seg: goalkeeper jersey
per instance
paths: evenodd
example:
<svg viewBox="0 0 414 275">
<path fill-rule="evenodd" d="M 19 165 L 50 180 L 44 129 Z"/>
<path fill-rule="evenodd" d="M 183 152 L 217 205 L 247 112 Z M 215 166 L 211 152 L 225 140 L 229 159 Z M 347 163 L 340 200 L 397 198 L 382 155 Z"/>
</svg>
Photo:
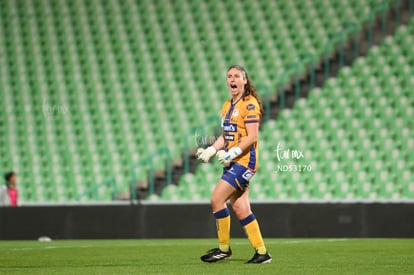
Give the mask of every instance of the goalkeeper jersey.
<svg viewBox="0 0 414 275">
<path fill-rule="evenodd" d="M 247 135 L 246 124 L 253 123 L 260 123 L 261 114 L 259 105 L 255 97 L 251 96 L 247 96 L 232 104 L 232 100 L 228 100 L 223 104 L 222 111 L 222 125 L 223 135 L 225 142 L 225 146 L 224 150 L 227 151 L 231 148 L 237 146 Z M 232 161 L 236 162 L 251 170 L 256 171 L 258 164 L 258 145 L 257 142 L 253 144 L 238 157 Z"/>
</svg>

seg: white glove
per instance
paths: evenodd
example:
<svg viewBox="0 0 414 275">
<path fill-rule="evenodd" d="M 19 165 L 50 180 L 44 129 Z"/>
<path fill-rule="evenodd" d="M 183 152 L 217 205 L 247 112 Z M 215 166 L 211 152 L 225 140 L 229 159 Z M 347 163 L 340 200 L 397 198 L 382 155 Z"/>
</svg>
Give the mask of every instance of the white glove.
<svg viewBox="0 0 414 275">
<path fill-rule="evenodd" d="M 208 162 L 211 157 L 215 155 L 217 151 L 213 146 L 209 146 L 209 147 L 205 149 L 201 148 L 198 149 L 196 155 L 197 159 L 203 162 Z"/>
<path fill-rule="evenodd" d="M 243 153 L 240 147 L 233 147 L 227 152 L 226 152 L 223 150 L 221 150 L 217 152 L 217 157 L 220 163 L 225 167 L 229 166 L 232 160 L 236 158 Z"/>
</svg>

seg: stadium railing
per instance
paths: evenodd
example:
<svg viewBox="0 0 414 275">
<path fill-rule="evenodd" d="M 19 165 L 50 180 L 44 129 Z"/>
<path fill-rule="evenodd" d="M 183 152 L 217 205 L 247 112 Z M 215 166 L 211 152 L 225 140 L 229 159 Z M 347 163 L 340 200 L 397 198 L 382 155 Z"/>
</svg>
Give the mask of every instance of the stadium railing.
<svg viewBox="0 0 414 275">
<path fill-rule="evenodd" d="M 103 192 L 109 192 L 110 198 L 112 200 L 116 200 L 117 196 L 118 190 L 115 178 L 112 178 L 105 180 L 98 184 L 89 188 L 82 193 L 77 195 L 77 201 L 82 201 L 83 199 L 90 198 L 94 199 L 94 200 L 99 202 L 101 193 L 100 190 L 103 190 Z"/>
<path fill-rule="evenodd" d="M 131 201 L 135 201 L 137 197 L 137 192 L 136 194 L 138 179 L 137 175 L 147 175 L 148 182 L 149 194 L 151 195 L 155 193 L 155 172 L 157 171 L 155 163 L 165 163 L 166 171 L 165 170 L 166 180 L 166 184 L 168 185 L 172 183 L 172 173 L 171 156 L 170 152 L 168 148 L 161 148 L 156 152 L 147 158 L 140 161 L 135 165 L 131 169 L 131 180 L 130 187 Z"/>
</svg>

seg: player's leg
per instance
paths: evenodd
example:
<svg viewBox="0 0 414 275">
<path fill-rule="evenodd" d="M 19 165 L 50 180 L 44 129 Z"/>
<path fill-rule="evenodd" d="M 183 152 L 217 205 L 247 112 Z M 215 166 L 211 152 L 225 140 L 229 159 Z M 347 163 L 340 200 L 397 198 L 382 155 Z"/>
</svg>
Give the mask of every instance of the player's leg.
<svg viewBox="0 0 414 275">
<path fill-rule="evenodd" d="M 244 228 L 248 238 L 253 248 L 261 254 L 266 254 L 266 249 L 264 243 L 257 220 L 251 210 L 248 195 L 248 188 L 245 192 L 235 194 L 230 200 L 234 212 L 239 220 L 241 224 Z"/>
<path fill-rule="evenodd" d="M 227 202 L 237 191 L 234 187 L 224 180 L 220 179 L 214 189 L 211 198 L 211 205 L 213 213 L 215 213 L 223 209 L 223 208 L 227 208 Z"/>
<path fill-rule="evenodd" d="M 214 190 L 212 194 L 211 201 L 212 210 L 214 215 L 216 219 L 217 231 L 219 242 L 219 249 L 225 252 L 229 251 L 230 237 L 230 214 L 226 203 L 228 200 L 236 191 L 231 185 L 222 179 L 220 179 Z"/>
<path fill-rule="evenodd" d="M 268 253 L 264 243 L 258 222 L 251 210 L 248 194 L 249 192 L 247 187 L 244 192 L 241 191 L 234 194 L 230 199 L 231 204 L 234 211 L 241 224 L 244 228 L 247 236 L 252 246 L 256 252 L 252 259 L 247 263 L 270 263 L 272 259 L 270 254 Z"/>
<path fill-rule="evenodd" d="M 251 210 L 250 205 L 248 198 L 248 193 L 249 191 L 247 187 L 245 190 L 239 190 L 233 194 L 230 198 L 230 203 L 235 214 L 238 219 L 241 220 L 251 214 Z"/>
<path fill-rule="evenodd" d="M 236 192 L 236 189 L 228 183 L 221 178 L 215 187 L 211 199 L 211 203 L 213 214 L 216 219 L 217 232 L 217 236 L 219 241 L 219 248 L 213 249 L 207 252 L 207 254 L 202 256 L 200 260 L 207 262 L 213 262 L 230 257 L 231 256 L 230 241 L 230 214 L 226 203 L 231 196 Z"/>
</svg>

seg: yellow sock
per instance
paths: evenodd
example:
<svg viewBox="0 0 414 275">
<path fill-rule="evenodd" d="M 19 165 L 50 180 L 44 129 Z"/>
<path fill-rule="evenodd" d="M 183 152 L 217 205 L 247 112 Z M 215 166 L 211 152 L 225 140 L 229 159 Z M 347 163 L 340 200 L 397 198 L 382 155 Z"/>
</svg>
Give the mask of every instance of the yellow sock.
<svg viewBox="0 0 414 275">
<path fill-rule="evenodd" d="M 226 252 L 229 250 L 230 238 L 230 218 L 229 209 L 225 208 L 213 214 L 216 218 L 217 234 L 219 242 L 219 247 L 221 251 Z"/>
<path fill-rule="evenodd" d="M 244 227 L 245 231 L 250 242 L 254 249 L 260 254 L 266 254 L 267 251 L 262 237 L 259 225 L 253 213 L 246 218 L 240 221 L 242 226 Z"/>
</svg>

